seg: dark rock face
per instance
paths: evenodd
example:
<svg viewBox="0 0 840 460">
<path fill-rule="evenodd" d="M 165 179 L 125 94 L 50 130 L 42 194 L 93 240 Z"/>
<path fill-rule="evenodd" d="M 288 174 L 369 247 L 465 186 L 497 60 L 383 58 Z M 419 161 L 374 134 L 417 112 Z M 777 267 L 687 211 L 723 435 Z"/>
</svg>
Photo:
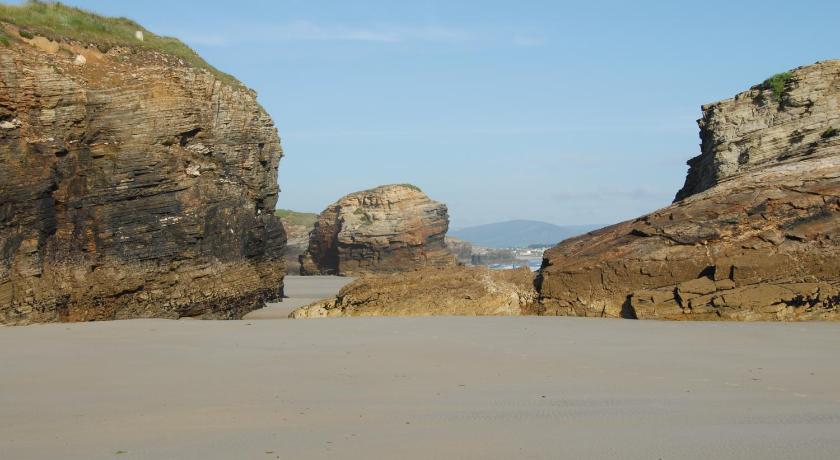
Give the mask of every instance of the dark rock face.
<svg viewBox="0 0 840 460">
<path fill-rule="evenodd" d="M 187 67 L 170 56 L 142 50 L 122 56 L 120 48 L 88 58 L 83 66 L 66 53 L 45 51 L 22 43 L 0 49 L 0 322 L 14 324 L 56 321 L 80 321 L 145 317 L 236 318 L 281 295 L 284 266 L 282 254 L 286 236 L 278 218 L 273 215 L 278 191 L 276 172 L 282 154 L 275 126 L 250 91 L 222 84 L 207 72 Z"/>
<path fill-rule="evenodd" d="M 446 247 L 444 239 L 448 226 L 448 213 L 446 205 L 433 201 L 415 186 L 401 184 L 384 186 L 347 195 L 321 212 L 310 237 L 308 249 L 300 258 L 302 275 L 326 274 L 335 275 L 356 275 L 368 273 L 398 272 L 428 266 L 436 267 L 454 265 L 455 258 Z"/>
<path fill-rule="evenodd" d="M 701 125 L 704 153 L 694 160 L 679 202 L 646 216 L 565 241 L 547 252 L 537 281 L 541 314 L 686 320 L 693 319 L 766 320 L 840 320 L 840 137 L 829 134 L 839 121 L 840 63 L 833 61 L 795 70 L 781 103 L 769 107 L 761 87 L 706 108 Z"/>
</svg>

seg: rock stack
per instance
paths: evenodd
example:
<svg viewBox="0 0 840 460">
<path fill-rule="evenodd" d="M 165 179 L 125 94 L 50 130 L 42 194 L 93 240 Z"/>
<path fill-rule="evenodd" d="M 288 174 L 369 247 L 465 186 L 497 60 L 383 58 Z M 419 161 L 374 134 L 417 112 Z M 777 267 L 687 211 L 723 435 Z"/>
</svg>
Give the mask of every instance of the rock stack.
<svg viewBox="0 0 840 460">
<path fill-rule="evenodd" d="M 417 187 L 405 184 L 383 186 L 347 195 L 325 209 L 320 215 L 310 236 L 308 249 L 301 257 L 301 274 L 359 275 L 369 273 L 396 272 L 431 266 L 446 266 L 455 264 L 455 259 L 445 245 L 444 238 L 448 228 L 448 214 L 446 205 L 432 200 Z"/>
</svg>

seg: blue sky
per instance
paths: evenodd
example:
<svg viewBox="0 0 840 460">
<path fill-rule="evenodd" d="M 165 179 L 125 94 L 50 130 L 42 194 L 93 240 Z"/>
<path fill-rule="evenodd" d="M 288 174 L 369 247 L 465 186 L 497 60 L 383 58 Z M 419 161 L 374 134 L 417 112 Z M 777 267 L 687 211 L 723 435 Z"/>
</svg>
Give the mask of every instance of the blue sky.
<svg viewBox="0 0 840 460">
<path fill-rule="evenodd" d="M 708 1 L 701 2 L 551 1 L 215 1 L 141 1 L 73 0 L 65 2 L 105 14 L 131 17 L 156 33 L 177 36 L 198 50 L 208 61 L 254 88 L 278 127 L 286 154 L 280 166 L 280 207 L 316 212 L 346 193 L 386 183 L 412 182 L 449 206 L 453 228 L 511 219 L 535 219 L 561 224 L 613 223 L 667 205 L 685 177 L 685 161 L 699 152 L 696 121 L 702 104 L 733 96 L 777 72 L 825 59 L 840 58 L 840 2 Z"/>
</svg>

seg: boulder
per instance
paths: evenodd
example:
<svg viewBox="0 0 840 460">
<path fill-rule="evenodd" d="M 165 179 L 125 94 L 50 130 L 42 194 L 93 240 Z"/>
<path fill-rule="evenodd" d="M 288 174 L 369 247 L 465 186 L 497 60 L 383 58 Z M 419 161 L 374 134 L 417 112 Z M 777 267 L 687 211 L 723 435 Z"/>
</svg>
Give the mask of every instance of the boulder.
<svg viewBox="0 0 840 460">
<path fill-rule="evenodd" d="M 320 214 L 310 235 L 307 251 L 300 258 L 302 275 L 357 275 L 369 273 L 395 272 L 430 266 L 447 266 L 455 264 L 455 259 L 444 243 L 444 238 L 448 228 L 448 213 L 446 205 L 432 200 L 417 187 L 405 184 L 382 186 L 348 195 L 329 206 Z"/>
</svg>

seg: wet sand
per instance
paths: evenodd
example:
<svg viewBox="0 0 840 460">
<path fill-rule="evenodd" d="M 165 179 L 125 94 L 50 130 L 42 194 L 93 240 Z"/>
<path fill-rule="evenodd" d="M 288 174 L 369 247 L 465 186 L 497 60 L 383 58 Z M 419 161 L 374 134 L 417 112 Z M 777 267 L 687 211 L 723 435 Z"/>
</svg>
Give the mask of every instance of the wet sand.
<svg viewBox="0 0 840 460">
<path fill-rule="evenodd" d="M 245 319 L 287 319 L 290 313 L 297 308 L 322 299 L 334 296 L 344 286 L 352 282 L 354 278 L 333 276 L 295 276 L 285 276 L 284 288 L 286 297 L 282 302 L 274 303 L 268 303 L 265 308 L 254 311 L 245 316 Z"/>
<path fill-rule="evenodd" d="M 634 459 L 726 459 L 839 458 L 840 446 L 840 324 L 674 323 L 565 318 L 346 318 L 311 320 L 179 321 L 145 320 L 0 328 L 0 458 L 5 459 L 407 459 L 617 458 Z"/>
</svg>

